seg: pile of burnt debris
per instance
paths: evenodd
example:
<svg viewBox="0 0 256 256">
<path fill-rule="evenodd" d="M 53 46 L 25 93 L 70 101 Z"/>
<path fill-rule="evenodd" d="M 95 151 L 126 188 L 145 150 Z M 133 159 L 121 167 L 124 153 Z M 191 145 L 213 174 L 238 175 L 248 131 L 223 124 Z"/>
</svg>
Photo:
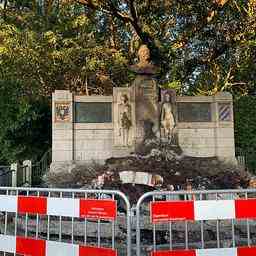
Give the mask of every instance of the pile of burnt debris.
<svg viewBox="0 0 256 256">
<path fill-rule="evenodd" d="M 157 140 L 153 139 L 144 142 L 143 147 L 136 152 L 126 157 L 107 159 L 104 165 L 93 164 L 87 165 L 74 165 L 69 171 L 59 172 L 50 172 L 46 178 L 46 184 L 53 187 L 82 188 L 87 189 L 91 188 L 108 189 L 115 189 L 123 191 L 130 198 L 131 202 L 136 202 L 143 193 L 154 190 L 185 190 L 189 182 L 193 190 L 228 189 L 243 188 L 247 188 L 251 175 L 234 164 L 221 161 L 214 157 L 204 158 L 206 157 L 190 157 L 183 154 L 179 146 L 161 142 Z"/>
</svg>

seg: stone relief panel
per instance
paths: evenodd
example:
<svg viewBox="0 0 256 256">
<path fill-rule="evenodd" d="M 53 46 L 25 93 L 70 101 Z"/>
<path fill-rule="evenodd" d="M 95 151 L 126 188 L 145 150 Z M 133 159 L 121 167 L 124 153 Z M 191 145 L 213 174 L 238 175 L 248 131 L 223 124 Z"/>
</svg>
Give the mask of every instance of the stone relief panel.
<svg viewBox="0 0 256 256">
<path fill-rule="evenodd" d="M 160 118 L 161 138 L 164 139 L 172 140 L 174 135 L 174 129 L 176 124 L 175 119 L 175 110 L 176 94 L 175 90 L 165 89 L 167 90 L 161 90 L 161 99 Z"/>
<path fill-rule="evenodd" d="M 55 122 L 70 122 L 71 120 L 71 103 L 69 102 L 56 102 L 55 105 Z"/>
<path fill-rule="evenodd" d="M 126 147 L 130 147 L 134 146 L 135 134 L 135 106 L 133 94 L 131 88 L 114 88 L 114 145 L 117 146 Z"/>
</svg>

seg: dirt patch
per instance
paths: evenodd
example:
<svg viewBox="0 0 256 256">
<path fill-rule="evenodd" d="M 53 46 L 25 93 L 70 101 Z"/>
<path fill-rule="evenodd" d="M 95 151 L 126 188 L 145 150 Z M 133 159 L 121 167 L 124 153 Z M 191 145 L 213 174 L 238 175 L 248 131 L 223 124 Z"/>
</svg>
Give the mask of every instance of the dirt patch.
<svg viewBox="0 0 256 256">
<path fill-rule="evenodd" d="M 162 143 L 154 139 L 144 142 L 144 146 L 137 152 L 129 156 L 120 158 L 113 158 L 107 159 L 105 165 L 99 165 L 95 164 L 87 165 L 77 165 L 69 171 L 58 173 L 51 172 L 45 177 L 46 185 L 51 187 L 84 188 L 119 189 L 129 196 L 131 202 L 136 202 L 143 193 L 157 189 L 167 189 L 171 185 L 177 190 L 185 189 L 185 186 L 188 181 L 192 184 L 192 188 L 198 190 L 246 188 L 250 178 L 249 174 L 233 164 L 220 161 L 214 157 L 205 158 L 199 157 L 191 157 L 185 156 L 177 145 L 171 145 Z M 163 177 L 163 184 L 153 187 L 135 184 L 122 184 L 119 173 L 124 171 L 141 172 L 156 174 Z"/>
</svg>

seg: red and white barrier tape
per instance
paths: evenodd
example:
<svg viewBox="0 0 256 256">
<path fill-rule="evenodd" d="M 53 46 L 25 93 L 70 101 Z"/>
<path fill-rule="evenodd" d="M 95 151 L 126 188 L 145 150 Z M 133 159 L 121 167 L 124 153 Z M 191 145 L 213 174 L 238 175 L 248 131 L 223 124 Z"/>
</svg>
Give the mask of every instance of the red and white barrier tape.
<svg viewBox="0 0 256 256">
<path fill-rule="evenodd" d="M 46 197 L 26 196 L 22 196 L 0 195 L 0 211 L 7 212 L 11 212 L 23 214 L 27 213 L 30 214 L 38 214 L 43 215 L 62 216 L 82 218 L 100 219 L 109 220 L 115 220 L 117 215 L 117 206 L 116 201 L 112 200 L 102 200 L 84 199 L 62 198 Z"/>
<path fill-rule="evenodd" d="M 218 200 L 186 201 L 167 201 L 151 202 L 151 220 L 153 223 L 157 223 L 169 221 L 180 221 L 189 220 L 193 221 L 202 220 L 209 220 L 242 219 L 256 219 L 256 199 L 241 199 L 237 200 Z"/>
<path fill-rule="evenodd" d="M 117 256 L 117 252 L 114 250 L 106 248 L 100 248 L 84 246 L 73 244 L 62 243 L 60 242 L 42 240 L 29 238 L 0 235 L 0 251 L 10 253 L 23 255 L 36 256 Z"/>
<path fill-rule="evenodd" d="M 256 254 L 256 247 L 240 247 L 238 248 L 231 248 L 211 249 L 203 249 L 191 250 L 187 250 L 181 251 L 183 250 L 171 251 L 164 251 L 152 252 L 151 256 L 255 256 Z"/>
</svg>

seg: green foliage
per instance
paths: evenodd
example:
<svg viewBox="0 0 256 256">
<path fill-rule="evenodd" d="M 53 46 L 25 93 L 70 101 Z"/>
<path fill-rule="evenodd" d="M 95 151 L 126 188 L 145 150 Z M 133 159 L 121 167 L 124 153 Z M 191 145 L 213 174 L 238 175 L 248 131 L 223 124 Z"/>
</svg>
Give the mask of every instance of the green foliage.
<svg viewBox="0 0 256 256">
<path fill-rule="evenodd" d="M 114 1 L 110 0 L 80 1 L 46 1 L 41 12 L 35 12 L 34 1 L 9 1 L 4 20 L 0 20 L 1 29 L 0 54 L 4 57 L 2 73 L 6 74 L 6 69 L 18 79 L 26 80 L 26 84 L 40 87 L 43 92 L 48 95 L 55 89 L 70 89 L 78 93 L 93 94 L 111 94 L 113 86 L 121 86 L 130 82 L 132 78 L 127 70 L 127 66 L 133 62 L 138 48 L 141 43 L 147 43 L 151 49 L 153 61 L 161 67 L 159 79 L 161 86 L 179 82 L 179 92 L 183 94 L 199 94 L 212 95 L 219 91 L 229 91 L 235 94 L 249 95 L 255 86 L 255 72 L 256 19 L 255 0 L 232 1 L 224 0 L 211 1 L 199 0 L 181 1 L 177 0 L 169 1 L 156 0 L 150 1 L 138 1 L 126 0 Z M 28 65 L 32 71 L 27 75 Z"/>
<path fill-rule="evenodd" d="M 18 80 L 25 84 L 29 93 L 38 93 L 48 96 L 56 89 L 69 89 L 80 94 L 111 94 L 113 86 L 118 84 L 120 86 L 128 82 L 127 75 L 127 59 L 122 51 L 111 47 L 105 41 L 105 31 L 98 31 L 97 24 L 79 11 L 79 7 L 75 6 L 72 9 L 68 6 L 63 6 L 58 15 L 53 14 L 46 18 L 39 16 L 32 11 L 11 11 L 5 19 L 0 20 L 1 29 L 0 34 L 0 76 L 8 80 Z M 77 8 L 78 14 L 73 11 Z"/>
<path fill-rule="evenodd" d="M 174 1 L 160 0 L 133 1 L 129 0 L 95 0 L 91 1 L 77 0 L 43 1 L 44 5 L 38 6 L 39 1 L 27 0 L 6 0 L 7 6 L 0 5 L 0 73 L 1 93 L 18 99 L 8 102 L 0 102 L 0 111 L 7 125 L 0 132 L 0 143 L 1 147 L 0 158 L 8 160 L 30 155 L 29 148 L 30 143 L 27 135 L 22 138 L 27 128 L 32 139 L 36 137 L 43 143 L 49 141 L 44 133 L 39 136 L 35 133 L 42 128 L 31 130 L 26 127 L 44 127 L 48 132 L 50 122 L 41 126 L 40 119 L 48 120 L 49 108 L 48 98 L 55 89 L 67 89 L 79 94 L 91 95 L 96 94 L 111 95 L 113 86 L 125 86 L 131 82 L 133 75 L 128 70 L 128 66 L 136 61 L 138 48 L 141 43 L 145 43 L 150 47 L 153 61 L 160 66 L 161 71 L 158 78 L 160 86 L 175 89 L 181 94 L 193 95 L 197 94 L 212 95 L 219 91 L 229 91 L 236 96 L 253 94 L 256 87 L 256 21 L 255 0 L 241 0 L 237 1 L 219 0 L 214 1 L 198 0 Z M 238 146 L 244 148 L 248 142 L 248 136 L 242 136 L 243 126 L 237 126 L 236 131 Z M 4 112 L 7 106 L 11 111 Z M 12 135 L 16 140 L 16 145 L 12 139 Z M 250 123 L 249 119 L 245 122 Z"/>
<path fill-rule="evenodd" d="M 235 122 L 235 137 L 236 147 L 240 149 L 246 157 L 247 164 L 252 171 L 256 172 L 256 115 L 256 96 L 244 96 L 235 100 L 234 104 Z"/>
<path fill-rule="evenodd" d="M 42 155 L 50 146 L 50 121 L 51 123 L 49 102 L 43 99 L 37 98 L 30 98 L 25 95 L 21 83 L 14 81 L 6 81 L 0 80 L 0 117 L 1 121 L 0 126 L 0 163 L 10 163 L 13 161 L 28 159 L 32 159 L 36 160 L 36 158 Z"/>
</svg>

